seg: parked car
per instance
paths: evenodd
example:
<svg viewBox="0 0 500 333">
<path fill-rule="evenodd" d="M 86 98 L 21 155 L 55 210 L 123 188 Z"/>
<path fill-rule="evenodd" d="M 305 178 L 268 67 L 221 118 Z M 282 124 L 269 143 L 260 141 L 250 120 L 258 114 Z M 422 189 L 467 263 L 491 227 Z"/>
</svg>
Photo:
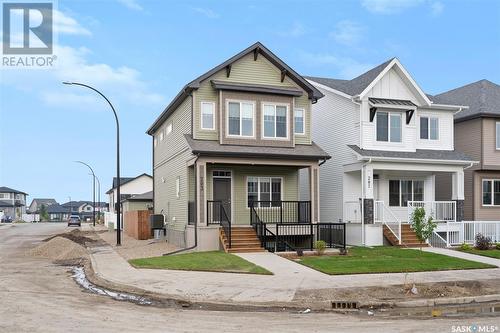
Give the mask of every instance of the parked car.
<svg viewBox="0 0 500 333">
<path fill-rule="evenodd" d="M 79 216 L 77 215 L 71 215 L 68 220 L 68 227 L 71 226 L 76 226 L 81 227 L 81 220 Z"/>
<path fill-rule="evenodd" d="M 13 218 L 10 216 L 4 216 L 3 218 L 2 216 L 1 222 L 4 223 L 11 223 L 13 222 Z"/>
</svg>

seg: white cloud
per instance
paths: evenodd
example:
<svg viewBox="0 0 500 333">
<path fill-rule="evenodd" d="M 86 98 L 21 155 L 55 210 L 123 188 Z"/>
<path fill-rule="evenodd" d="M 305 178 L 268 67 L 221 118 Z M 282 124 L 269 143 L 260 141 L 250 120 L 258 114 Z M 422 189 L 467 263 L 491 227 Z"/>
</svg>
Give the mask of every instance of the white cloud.
<svg viewBox="0 0 500 333">
<path fill-rule="evenodd" d="M 358 43 L 362 38 L 364 30 L 363 26 L 355 22 L 348 20 L 342 20 L 336 24 L 336 28 L 330 35 L 335 41 L 341 44 L 348 45 L 354 45 Z"/>
<path fill-rule="evenodd" d="M 120 3 L 126 7 L 133 10 L 139 11 L 143 11 L 143 7 L 135 0 L 116 0 Z"/>
<path fill-rule="evenodd" d="M 207 17 L 207 18 L 214 19 L 218 18 L 221 16 L 216 12 L 212 10 L 213 9 L 198 7 L 193 7 L 192 9 L 196 12 L 201 14 Z"/>
<path fill-rule="evenodd" d="M 59 34 L 80 35 L 91 35 L 90 31 L 83 27 L 73 18 L 69 16 L 58 10 L 54 10 L 53 15 L 54 31 Z"/>
<path fill-rule="evenodd" d="M 333 54 L 327 53 L 311 53 L 303 52 L 300 56 L 304 62 L 308 65 L 312 67 L 323 67 L 328 66 L 332 67 L 337 70 L 340 79 L 351 79 L 361 74 L 374 67 L 373 64 L 359 62 L 351 58 L 338 56 Z"/>
<path fill-rule="evenodd" d="M 368 10 L 374 13 L 387 14 L 391 14 L 398 13 L 406 9 L 422 4 L 426 0 L 362 0 L 362 6 Z"/>
<path fill-rule="evenodd" d="M 431 14 L 434 16 L 438 16 L 443 12 L 444 8 L 444 4 L 438 1 L 431 4 Z"/>
<path fill-rule="evenodd" d="M 306 34 L 307 33 L 307 29 L 306 28 L 302 23 L 298 22 L 294 22 L 292 26 L 290 28 L 285 31 L 281 31 L 277 32 L 278 35 L 284 37 L 300 37 Z"/>
</svg>

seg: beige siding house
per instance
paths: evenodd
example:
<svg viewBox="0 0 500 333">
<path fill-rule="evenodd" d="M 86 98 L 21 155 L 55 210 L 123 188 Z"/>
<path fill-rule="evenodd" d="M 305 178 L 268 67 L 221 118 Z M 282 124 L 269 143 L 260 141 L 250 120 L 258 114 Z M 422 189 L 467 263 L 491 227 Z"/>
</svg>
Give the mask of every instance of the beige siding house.
<svg viewBox="0 0 500 333">
<path fill-rule="evenodd" d="M 319 165 L 331 157 L 310 140 L 311 105 L 323 96 L 320 92 L 277 57 L 261 43 L 256 43 L 187 84 L 154 122 L 147 132 L 153 139 L 154 213 L 164 215 L 169 242 L 184 247 L 196 246 L 197 251 L 223 248 L 232 252 L 262 249 L 264 238 L 255 224 L 262 222 L 299 222 L 319 223 Z M 299 173 L 301 169 L 307 170 L 310 178 L 308 189 L 310 201 L 299 201 Z M 279 227 L 269 228 L 278 232 Z"/>
<path fill-rule="evenodd" d="M 464 171 L 464 188 L 465 192 L 464 215 L 465 220 L 486 221 L 500 221 L 500 86 L 487 80 L 483 80 L 431 97 L 437 102 L 467 105 L 469 108 L 455 115 L 455 147 L 480 162 Z M 436 194 L 439 197 L 444 197 L 450 193 L 449 177 L 443 176 L 438 179 L 440 185 Z"/>
</svg>

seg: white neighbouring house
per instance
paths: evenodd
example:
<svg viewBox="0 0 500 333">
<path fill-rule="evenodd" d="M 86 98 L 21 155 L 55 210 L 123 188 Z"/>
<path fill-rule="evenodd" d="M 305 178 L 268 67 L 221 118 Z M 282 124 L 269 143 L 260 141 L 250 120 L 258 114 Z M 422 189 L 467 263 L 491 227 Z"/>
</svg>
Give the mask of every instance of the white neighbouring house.
<svg viewBox="0 0 500 333">
<path fill-rule="evenodd" d="M 313 105 L 313 118 L 312 122 L 313 140 L 331 155 L 332 159 L 323 165 L 320 177 L 320 216 L 322 222 L 347 222 L 347 244 L 382 245 L 386 240 L 393 245 L 414 243 L 414 235 L 407 236 L 409 215 L 416 206 L 424 206 L 427 212 L 439 222 L 463 220 L 464 180 L 464 169 L 475 163 L 470 157 L 454 150 L 453 115 L 467 106 L 434 104 L 416 83 L 397 59 L 394 58 L 351 80 L 343 80 L 313 77 L 305 77 L 326 96 Z M 435 176 L 440 173 L 452 174 L 453 192 L 448 201 L 435 201 Z"/>
</svg>

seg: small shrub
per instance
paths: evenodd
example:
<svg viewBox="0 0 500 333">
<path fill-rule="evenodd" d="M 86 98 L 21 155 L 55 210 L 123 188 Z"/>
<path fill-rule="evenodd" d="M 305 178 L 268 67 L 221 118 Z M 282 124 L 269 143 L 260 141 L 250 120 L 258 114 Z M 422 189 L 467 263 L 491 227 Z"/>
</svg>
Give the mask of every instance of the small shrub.
<svg viewBox="0 0 500 333">
<path fill-rule="evenodd" d="M 326 242 L 322 240 L 319 240 L 314 243 L 314 247 L 316 251 L 317 255 L 321 256 L 324 252 L 326 248 Z"/>
<path fill-rule="evenodd" d="M 472 249 L 472 246 L 466 243 L 462 243 L 460 246 L 460 250 L 464 251 L 468 251 Z"/>
<path fill-rule="evenodd" d="M 478 233 L 475 238 L 476 244 L 475 243 L 475 248 L 479 250 L 488 250 L 491 246 L 491 238 L 487 237 L 480 233 Z"/>
<path fill-rule="evenodd" d="M 297 248 L 296 253 L 298 257 L 302 257 L 303 255 L 303 249 L 298 249 Z"/>
<path fill-rule="evenodd" d="M 499 250 L 500 250 L 500 243 L 496 243 L 495 246 L 496 249 Z"/>
</svg>

